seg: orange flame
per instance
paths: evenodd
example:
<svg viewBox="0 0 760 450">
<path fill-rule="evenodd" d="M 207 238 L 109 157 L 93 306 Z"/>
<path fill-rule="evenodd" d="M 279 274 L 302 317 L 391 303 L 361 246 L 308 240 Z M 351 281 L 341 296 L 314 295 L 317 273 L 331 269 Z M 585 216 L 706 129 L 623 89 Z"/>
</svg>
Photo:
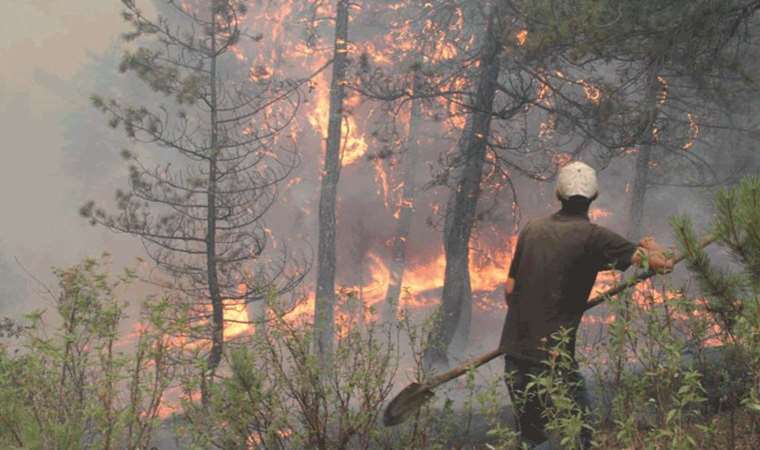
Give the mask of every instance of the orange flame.
<svg viewBox="0 0 760 450">
<path fill-rule="evenodd" d="M 368 145 L 358 126 L 355 118 L 351 115 L 345 115 L 341 128 L 343 140 L 342 145 L 342 162 L 343 166 L 348 166 L 360 160 L 366 153 Z M 315 105 L 312 111 L 306 113 L 310 124 L 321 136 L 323 140 L 327 139 L 330 108 L 329 88 L 330 84 L 323 72 L 315 82 L 316 100 Z M 344 100 L 347 107 L 355 105 L 359 98 L 357 95 Z"/>
<path fill-rule="evenodd" d="M 657 79 L 661 87 L 657 97 L 658 99 L 658 104 L 663 105 L 667 102 L 669 95 L 669 86 L 667 80 L 661 76 L 657 76 Z"/>
<path fill-rule="evenodd" d="M 526 44 L 528 36 L 528 29 L 523 29 L 525 30 L 521 30 L 516 33 L 516 38 L 518 45 L 522 47 Z"/>
<path fill-rule="evenodd" d="M 595 221 L 599 219 L 605 218 L 610 216 L 611 213 L 607 210 L 600 208 L 591 208 L 589 212 L 589 215 L 591 219 Z"/>
</svg>

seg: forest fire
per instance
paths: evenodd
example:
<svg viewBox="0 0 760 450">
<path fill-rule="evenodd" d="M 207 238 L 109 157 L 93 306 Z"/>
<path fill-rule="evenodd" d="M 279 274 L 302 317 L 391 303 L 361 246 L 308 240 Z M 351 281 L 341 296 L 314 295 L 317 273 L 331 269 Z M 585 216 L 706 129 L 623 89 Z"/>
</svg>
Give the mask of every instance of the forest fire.
<svg viewBox="0 0 760 450">
<path fill-rule="evenodd" d="M 319 133 L 323 140 L 327 138 L 329 111 L 329 90 L 330 83 L 323 72 L 314 82 L 316 99 L 312 102 L 315 105 L 311 111 L 307 113 L 308 119 L 315 131 Z M 352 165 L 361 159 L 365 154 L 368 148 L 368 145 L 355 119 L 352 115 L 348 115 L 343 122 L 342 129 L 342 134 L 346 136 L 342 156 L 342 165 L 347 166 Z M 347 103 L 347 107 L 358 106 L 359 96 L 352 96 Z"/>
<path fill-rule="evenodd" d="M 411 263 L 405 272 L 400 300 L 400 308 L 419 312 L 424 311 L 430 313 L 437 304 L 444 281 L 445 256 L 442 250 L 434 258 L 418 263 Z M 343 290 L 353 296 L 361 296 L 359 300 L 365 311 L 364 321 L 374 321 L 379 319 L 379 311 L 385 299 L 386 292 L 390 278 L 387 264 L 378 255 L 370 253 L 368 257 L 369 280 L 365 284 L 357 286 L 346 286 Z M 500 289 L 506 278 L 512 248 L 505 245 L 505 248 L 487 257 L 475 258 L 471 261 L 472 290 L 474 294 L 488 295 L 495 294 L 498 298 L 503 299 Z M 285 316 L 289 320 L 303 319 L 312 316 L 314 295 L 310 294 L 305 302 Z M 370 309 L 374 310 L 374 314 L 369 313 Z"/>
<path fill-rule="evenodd" d="M 517 238 L 516 234 L 504 239 L 503 248 L 473 252 L 470 262 L 470 276 L 475 310 L 487 314 L 497 311 L 504 313 L 507 307 L 503 299 L 503 290 Z M 440 293 L 444 283 L 444 275 L 446 263 L 444 252 L 441 248 L 435 256 L 422 261 L 410 263 L 404 275 L 400 300 L 400 308 L 413 313 L 430 314 L 439 303 Z M 367 322 L 379 320 L 390 278 L 388 264 L 377 254 L 371 252 L 368 256 L 368 279 L 364 284 L 344 286 L 342 292 L 355 300 L 364 313 L 360 320 Z M 678 293 L 674 291 L 659 291 L 650 281 L 639 285 L 633 290 L 632 299 L 636 307 L 646 310 L 678 297 Z M 623 278 L 619 272 L 611 271 L 600 272 L 590 297 L 598 296 L 621 282 Z M 314 308 L 314 294 L 310 293 L 306 300 L 284 317 L 289 321 L 312 320 Z M 615 313 L 608 313 L 602 316 L 586 314 L 583 319 L 583 323 L 608 325 L 615 321 Z M 343 314 L 342 322 L 344 326 L 356 325 Z M 599 210 L 597 217 L 605 217 L 611 213 L 603 210 Z M 684 320 L 688 317 L 674 315 L 675 319 Z"/>
<path fill-rule="evenodd" d="M 62 260 L 101 244 L 120 253 L 117 265 L 136 255 L 141 263 L 119 276 L 106 256 L 52 271 L 56 284 L 32 277 L 53 305 L 44 311 L 22 311 L 28 304 L 10 299 L 14 316 L 0 320 L 0 448 L 320 448 L 512 448 L 556 434 L 563 446 L 614 448 L 692 448 L 705 441 L 718 448 L 741 448 L 739 435 L 758 442 L 758 350 L 759 205 L 757 96 L 755 44 L 760 2 L 674 1 L 640 5 L 610 1 L 579 2 L 406 0 L 373 1 L 86 0 L 99 8 L 70 14 L 51 2 L 15 2 L 24 26 L 5 30 L 14 54 L 29 56 L 28 42 L 66 34 L 52 49 L 72 46 L 63 71 L 51 69 L 62 55 L 11 58 L 7 108 L 11 147 L 65 150 L 36 159 L 50 166 L 8 182 L 33 194 L 28 200 L 12 189 L 6 237 L 28 230 L 34 258 L 51 247 Z M 93 195 L 78 209 L 84 224 L 59 223 L 65 245 L 40 245 L 42 219 L 61 192 Z M 529 437 L 530 403 L 539 402 L 547 436 Z M 100 233 L 69 234 L 79 226 L 93 225 L 133 241 L 101 240 Z M 109 14 L 127 27 L 89 26 L 115 4 Z M 59 161 L 78 177 L 74 190 L 59 175 Z M 425 409 L 418 400 L 458 377 Z M 91 130 L 91 112 L 104 116 L 105 135 Z M 587 426 L 578 406 L 608 419 Z M 575 404 L 580 396 L 583 384 L 593 390 L 593 405 Z M 510 406 L 519 431 L 511 433 L 503 421 Z M 92 91 L 89 110 L 71 98 Z M 568 346 L 543 347 L 565 331 Z M 11 172 L 40 166 L 13 162 Z M 116 198 L 103 199 L 103 186 Z"/>
<path fill-rule="evenodd" d="M 239 302 L 229 302 L 225 307 L 224 314 L 225 318 L 224 339 L 227 340 L 250 334 L 253 330 L 253 326 L 250 324 L 251 320 L 248 313 L 247 303 L 238 301 Z"/>
</svg>

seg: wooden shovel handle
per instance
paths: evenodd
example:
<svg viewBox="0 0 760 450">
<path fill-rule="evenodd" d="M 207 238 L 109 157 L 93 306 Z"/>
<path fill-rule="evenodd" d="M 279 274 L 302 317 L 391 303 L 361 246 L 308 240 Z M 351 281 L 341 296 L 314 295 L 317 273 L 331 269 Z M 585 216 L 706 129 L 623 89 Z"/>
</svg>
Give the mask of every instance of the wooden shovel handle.
<svg viewBox="0 0 760 450">
<path fill-rule="evenodd" d="M 499 356 L 505 353 L 503 349 L 497 347 L 497 349 L 472 359 L 448 371 L 435 376 L 425 382 L 424 384 L 426 388 L 431 389 L 435 387 L 460 376 L 472 369 L 479 367 L 485 364 Z"/>
</svg>

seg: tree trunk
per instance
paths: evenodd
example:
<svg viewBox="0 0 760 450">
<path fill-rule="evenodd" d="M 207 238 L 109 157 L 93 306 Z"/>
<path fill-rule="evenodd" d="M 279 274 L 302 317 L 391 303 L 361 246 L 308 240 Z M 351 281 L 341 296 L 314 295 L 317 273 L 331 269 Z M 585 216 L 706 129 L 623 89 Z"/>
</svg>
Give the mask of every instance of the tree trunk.
<svg viewBox="0 0 760 450">
<path fill-rule="evenodd" d="M 358 287 L 358 292 L 356 297 L 348 297 L 347 312 L 349 316 L 356 319 L 360 330 L 366 330 L 366 314 L 367 310 L 365 302 L 364 287 L 366 282 L 365 275 L 367 272 L 367 262 L 371 243 L 370 234 L 365 225 L 363 214 L 359 213 L 359 218 L 352 231 L 355 240 L 352 251 L 352 266 L 358 275 L 357 283 Z"/>
<path fill-rule="evenodd" d="M 630 240 L 637 241 L 641 238 L 641 233 L 643 218 L 643 214 L 648 182 L 649 165 L 651 159 L 652 145 L 647 144 L 640 147 L 636 162 L 634 179 L 631 191 L 632 195 L 628 221 L 629 225 L 627 235 Z"/>
<path fill-rule="evenodd" d="M 453 356 L 455 360 L 459 360 L 459 356 L 463 355 L 469 342 L 470 333 L 472 321 L 472 311 L 473 303 L 471 285 L 471 279 L 469 274 L 469 270 L 466 270 L 464 278 L 464 292 L 461 303 L 459 320 L 456 327 L 447 353 Z"/>
<path fill-rule="evenodd" d="M 454 325 L 453 335 L 445 354 L 461 354 L 466 347 L 469 336 L 471 320 L 472 296 L 469 269 L 469 252 L 468 250 L 466 269 L 461 275 L 463 285 L 460 297 L 461 302 L 459 307 L 460 313 L 458 320 Z M 447 202 L 447 211 L 444 223 L 444 249 L 448 255 L 449 236 L 454 226 L 454 214 L 447 214 L 455 209 L 457 196 L 452 193 Z M 466 122 L 465 129 L 459 144 L 460 148 L 466 148 L 466 144 L 467 140 L 472 139 L 471 130 L 473 122 L 470 116 Z M 453 173 L 453 180 L 461 180 L 464 175 L 464 167 L 458 167 Z"/>
<path fill-rule="evenodd" d="M 397 314 L 401 289 L 407 261 L 407 250 L 413 215 L 416 189 L 416 172 L 419 158 L 418 151 L 418 139 L 416 135 L 420 119 L 420 105 L 418 100 L 412 100 L 406 152 L 402 155 L 402 176 L 403 190 L 400 205 L 396 233 L 393 243 L 392 254 L 389 270 L 389 280 L 383 312 L 383 321 L 387 323 L 395 323 Z M 416 70 L 413 76 L 413 92 L 419 92 L 420 77 Z"/>
<path fill-rule="evenodd" d="M 470 124 L 466 126 L 459 144 L 458 164 L 461 168 L 447 206 L 444 236 L 444 245 L 446 256 L 446 266 L 441 306 L 424 355 L 425 365 L 429 368 L 435 366 L 448 366 L 447 352 L 463 316 L 462 312 L 463 306 L 471 302 L 471 297 L 468 267 L 469 263 L 469 240 L 474 222 L 486 150 L 486 145 L 490 130 L 491 116 L 497 81 L 500 70 L 499 54 L 501 48 L 494 18 L 495 14 L 490 14 L 480 58 L 480 71 L 475 98 L 471 106 L 473 110 L 470 116 Z"/>
<path fill-rule="evenodd" d="M 631 190 L 632 194 L 631 202 L 629 211 L 627 236 L 629 240 L 636 242 L 642 237 L 642 228 L 645 202 L 648 185 L 649 172 L 654 144 L 647 143 L 640 146 L 636 161 L 633 185 Z M 647 78 L 647 89 L 645 103 L 646 107 L 651 107 L 651 123 L 646 132 L 651 136 L 653 129 L 653 125 L 658 113 L 658 85 L 657 74 L 659 70 L 659 64 L 652 63 Z M 622 352 L 615 362 L 615 379 L 618 383 L 623 372 L 625 364 L 624 354 Z M 629 297 L 625 297 L 623 315 L 625 321 L 629 320 L 631 304 Z"/>
<path fill-rule="evenodd" d="M 335 34 L 333 70 L 330 91 L 330 106 L 327 138 L 319 206 L 319 236 L 317 270 L 317 283 L 315 305 L 315 350 L 320 355 L 330 355 L 333 350 L 335 293 L 336 249 L 336 219 L 335 214 L 338 185 L 341 167 L 341 132 L 343 116 L 344 87 L 347 62 L 347 53 L 349 4 L 348 0 L 338 0 Z"/>
<path fill-rule="evenodd" d="M 212 306 L 212 344 L 207 360 L 207 368 L 210 377 L 212 377 L 221 360 L 223 348 L 223 306 L 218 281 L 216 254 L 216 202 L 218 134 L 217 88 L 216 79 L 217 75 L 215 14 L 212 8 L 211 17 L 211 26 L 210 35 L 211 39 L 210 58 L 210 78 L 209 82 L 210 96 L 210 151 L 207 196 L 207 205 L 206 264 L 208 288 Z M 207 400 L 206 393 L 202 396 Z"/>
<path fill-rule="evenodd" d="M 639 152 L 637 158 L 632 189 L 632 196 L 628 222 L 629 226 L 627 235 L 630 240 L 637 241 L 641 238 L 644 209 L 648 184 L 648 177 L 654 144 L 648 143 L 640 146 Z M 658 78 L 659 64 L 653 61 L 647 75 L 647 88 L 645 105 L 651 109 L 651 119 L 652 125 L 648 126 L 647 133 L 651 136 L 654 129 L 653 124 L 657 117 L 659 106 L 658 101 L 658 93 L 659 83 Z"/>
</svg>

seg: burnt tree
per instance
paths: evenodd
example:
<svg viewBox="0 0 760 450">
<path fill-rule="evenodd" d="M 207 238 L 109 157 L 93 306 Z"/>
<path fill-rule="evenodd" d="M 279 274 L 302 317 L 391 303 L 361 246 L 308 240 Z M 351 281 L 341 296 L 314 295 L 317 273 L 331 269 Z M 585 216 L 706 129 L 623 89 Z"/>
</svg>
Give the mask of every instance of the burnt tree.
<svg viewBox="0 0 760 450">
<path fill-rule="evenodd" d="M 350 1 L 346 0 L 338 0 L 335 23 L 334 51 L 330 95 L 328 130 L 321 183 L 319 207 L 319 234 L 315 309 L 314 340 L 316 352 L 321 355 L 330 355 L 333 350 L 336 292 L 335 294 L 336 252 L 336 210 L 337 192 L 341 169 L 341 152 L 346 76 L 348 61 L 348 25 Z"/>
<path fill-rule="evenodd" d="M 494 102 L 500 70 L 500 56 L 501 47 L 494 15 L 490 13 L 479 60 L 479 71 L 476 90 L 470 106 L 472 110 L 458 145 L 457 164 L 455 186 L 450 195 L 447 205 L 443 238 L 446 257 L 446 263 L 442 302 L 424 356 L 427 367 L 448 365 L 447 350 L 453 339 L 461 318 L 464 303 L 469 301 L 471 295 L 469 271 L 469 245 L 471 233 L 474 224 L 477 204 L 481 189 L 481 181 L 485 160 L 487 141 L 490 131 Z"/>
</svg>

